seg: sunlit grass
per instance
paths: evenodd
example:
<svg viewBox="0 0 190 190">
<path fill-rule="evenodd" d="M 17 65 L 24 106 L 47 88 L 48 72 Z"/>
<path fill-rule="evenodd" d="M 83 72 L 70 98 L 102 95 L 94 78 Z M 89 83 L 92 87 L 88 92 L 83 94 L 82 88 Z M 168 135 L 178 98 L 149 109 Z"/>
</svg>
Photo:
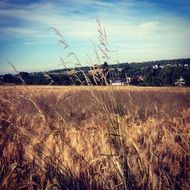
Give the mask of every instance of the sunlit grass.
<svg viewBox="0 0 190 190">
<path fill-rule="evenodd" d="M 190 138 L 189 134 L 190 128 L 190 90 L 187 88 L 151 88 L 98 86 L 84 87 L 20 86 L 12 87 L 0 87 L 0 117 L 1 127 L 0 136 L 1 156 L 0 161 L 1 189 L 93 189 L 183 189 L 185 190 L 189 188 L 189 174 Z"/>
</svg>

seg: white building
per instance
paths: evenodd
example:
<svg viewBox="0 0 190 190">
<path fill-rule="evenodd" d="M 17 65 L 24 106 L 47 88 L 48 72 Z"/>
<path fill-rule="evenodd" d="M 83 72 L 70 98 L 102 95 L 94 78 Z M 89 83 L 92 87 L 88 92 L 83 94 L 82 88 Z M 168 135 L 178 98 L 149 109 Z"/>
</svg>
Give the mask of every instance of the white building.
<svg viewBox="0 0 190 190">
<path fill-rule="evenodd" d="M 185 84 L 185 79 L 182 77 L 180 77 L 175 83 L 176 86 L 184 86 Z"/>
</svg>

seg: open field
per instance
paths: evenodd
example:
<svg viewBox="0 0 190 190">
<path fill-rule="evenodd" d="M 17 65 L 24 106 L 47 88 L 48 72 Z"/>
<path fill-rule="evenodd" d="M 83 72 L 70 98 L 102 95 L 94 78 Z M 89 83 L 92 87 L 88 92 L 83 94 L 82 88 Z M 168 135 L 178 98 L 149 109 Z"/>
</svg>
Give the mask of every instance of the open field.
<svg viewBox="0 0 190 190">
<path fill-rule="evenodd" d="M 25 86 L 0 87 L 0 189 L 5 190 L 13 190 L 18 189 L 22 190 L 63 189 L 73 190 L 82 189 L 116 189 L 121 190 L 125 189 L 132 190 L 142 189 L 157 190 L 185 190 L 190 189 L 190 88 L 161 88 L 119 87 L 91 87 Z"/>
</svg>

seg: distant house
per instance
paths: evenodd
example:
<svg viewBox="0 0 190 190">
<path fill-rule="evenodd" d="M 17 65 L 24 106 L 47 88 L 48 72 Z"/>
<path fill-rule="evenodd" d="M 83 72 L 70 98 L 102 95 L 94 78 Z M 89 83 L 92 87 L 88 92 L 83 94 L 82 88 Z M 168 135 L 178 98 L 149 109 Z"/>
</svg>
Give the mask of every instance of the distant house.
<svg viewBox="0 0 190 190">
<path fill-rule="evenodd" d="M 114 80 L 110 80 L 110 85 L 115 86 L 128 85 L 129 85 L 130 82 L 131 84 L 131 79 L 132 78 L 128 77 L 125 79 L 120 79 Z"/>
<path fill-rule="evenodd" d="M 153 65 L 152 68 L 154 69 L 158 69 L 160 67 L 157 65 Z"/>
<path fill-rule="evenodd" d="M 185 79 L 182 77 L 180 77 L 175 83 L 176 86 L 184 86 L 185 84 Z"/>
<path fill-rule="evenodd" d="M 189 67 L 189 64 L 184 64 L 184 67 Z"/>
<path fill-rule="evenodd" d="M 124 68 L 117 68 L 118 72 L 121 72 L 123 69 Z"/>
<path fill-rule="evenodd" d="M 152 68 L 155 69 L 163 69 L 165 67 L 162 65 L 153 65 Z"/>
<path fill-rule="evenodd" d="M 115 86 L 125 85 L 125 83 L 120 80 L 110 80 L 110 85 Z"/>
</svg>

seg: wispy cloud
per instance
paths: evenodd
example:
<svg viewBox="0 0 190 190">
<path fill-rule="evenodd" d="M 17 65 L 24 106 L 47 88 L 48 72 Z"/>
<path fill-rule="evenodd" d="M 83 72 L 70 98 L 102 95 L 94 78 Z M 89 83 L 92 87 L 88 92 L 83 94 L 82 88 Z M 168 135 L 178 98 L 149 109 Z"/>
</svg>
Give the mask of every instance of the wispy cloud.
<svg viewBox="0 0 190 190">
<path fill-rule="evenodd" d="M 72 43 L 73 46 L 77 46 L 77 52 L 79 46 L 83 50 L 89 51 L 87 43 L 89 43 L 89 39 L 95 39 L 97 34 L 95 19 L 91 17 L 99 17 L 105 25 L 110 43 L 113 49 L 117 49 L 120 53 L 122 61 L 133 60 L 145 60 L 155 58 L 160 58 L 180 56 L 190 56 L 187 52 L 190 50 L 190 24 L 189 20 L 190 16 L 187 14 L 183 15 L 179 15 L 180 9 L 185 11 L 189 8 L 183 6 L 188 4 L 188 0 L 177 1 L 171 4 L 171 12 L 169 9 L 170 0 L 167 4 L 162 1 L 155 0 L 154 2 L 149 0 L 140 1 L 138 0 L 113 0 L 109 1 L 91 0 L 73 0 L 67 1 L 54 0 L 28 1 L 20 0 L 21 3 L 13 3 L 9 0 L 2 0 L 0 3 L 0 29 L 1 33 L 0 42 L 0 54 L 3 58 L 2 50 L 5 43 L 9 42 L 32 46 L 42 44 L 46 45 L 47 51 L 49 51 L 50 46 L 57 43 L 55 37 L 48 28 L 52 26 L 60 30 L 67 41 Z M 81 57 L 84 55 L 81 52 Z M 177 4 L 179 8 L 176 8 Z M 168 53 L 166 56 L 166 50 Z"/>
</svg>

